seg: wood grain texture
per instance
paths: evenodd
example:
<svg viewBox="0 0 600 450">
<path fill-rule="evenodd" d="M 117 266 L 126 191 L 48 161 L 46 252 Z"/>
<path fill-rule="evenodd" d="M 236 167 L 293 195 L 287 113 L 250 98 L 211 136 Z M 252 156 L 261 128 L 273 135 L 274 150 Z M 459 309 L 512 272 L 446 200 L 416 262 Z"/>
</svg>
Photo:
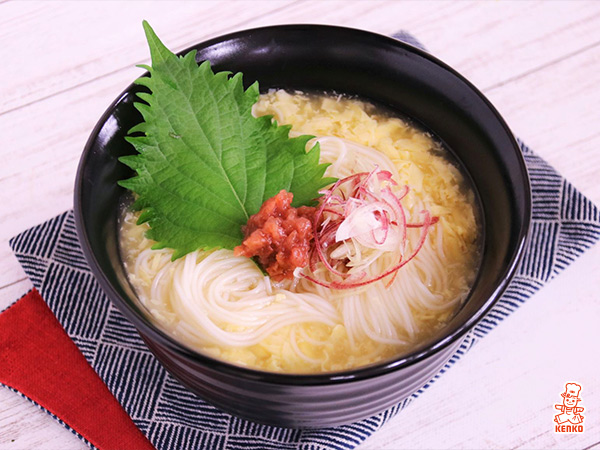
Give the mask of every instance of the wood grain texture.
<svg viewBox="0 0 600 450">
<path fill-rule="evenodd" d="M 149 60 L 140 21 L 147 18 L 170 48 L 182 49 L 207 38 L 239 29 L 285 23 L 325 23 L 361 28 L 389 35 L 403 28 L 418 37 L 433 53 L 463 74 L 484 92 L 519 136 L 596 203 L 600 205 L 600 112 L 600 2 L 473 2 L 325 1 L 151 2 L 38 2 L 0 1 L 0 225 L 0 311 L 32 286 L 7 246 L 10 237 L 71 207 L 76 166 L 88 135 L 105 108 L 141 71 L 133 66 Z M 600 420 L 588 420 L 583 436 L 556 436 L 552 431 L 553 406 L 566 380 L 578 380 L 583 386 L 582 396 L 590 417 L 599 417 L 600 393 L 595 342 L 599 342 L 600 295 L 596 282 L 600 264 L 600 247 L 595 247 L 548 285 L 478 345 L 419 399 L 363 444 L 362 449 L 435 448 L 587 448 L 600 444 Z M 79 449 L 87 447 L 58 423 L 19 396 L 5 389 L 0 390 L 0 449 Z"/>
</svg>

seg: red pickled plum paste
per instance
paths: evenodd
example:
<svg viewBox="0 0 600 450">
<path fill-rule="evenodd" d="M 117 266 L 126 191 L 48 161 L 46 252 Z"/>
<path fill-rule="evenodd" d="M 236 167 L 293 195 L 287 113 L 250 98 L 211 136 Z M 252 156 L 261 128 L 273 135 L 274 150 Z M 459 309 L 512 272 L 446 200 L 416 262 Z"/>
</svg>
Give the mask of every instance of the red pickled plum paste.
<svg viewBox="0 0 600 450">
<path fill-rule="evenodd" d="M 282 189 L 277 195 L 265 201 L 258 213 L 252 215 L 243 230 L 245 237 L 241 245 L 234 248 L 235 256 L 257 257 L 258 261 L 274 281 L 280 281 L 293 278 L 294 268 L 308 266 L 313 237 L 312 222 L 317 208 L 304 206 L 297 208 L 292 207 L 293 194 Z"/>
</svg>

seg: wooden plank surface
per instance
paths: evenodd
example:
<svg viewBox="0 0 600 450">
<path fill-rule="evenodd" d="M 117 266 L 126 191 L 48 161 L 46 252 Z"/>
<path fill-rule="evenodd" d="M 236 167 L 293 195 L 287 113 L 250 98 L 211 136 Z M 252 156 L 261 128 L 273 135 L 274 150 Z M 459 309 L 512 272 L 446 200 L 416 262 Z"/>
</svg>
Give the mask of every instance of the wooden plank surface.
<svg viewBox="0 0 600 450">
<path fill-rule="evenodd" d="M 397 1 L 115 2 L 40 2 L 0 1 L 0 180 L 0 311 L 32 286 L 8 248 L 8 238 L 71 207 L 75 168 L 88 135 L 105 108 L 140 72 L 133 65 L 149 60 L 140 21 L 147 18 L 170 48 L 181 49 L 206 38 L 241 29 L 283 23 L 325 23 L 361 28 L 389 35 L 403 28 L 418 37 L 434 54 L 466 76 L 487 95 L 516 133 L 596 203 L 600 205 L 600 112 L 600 2 L 401 2 Z M 597 287 L 600 251 L 596 246 L 476 346 L 469 355 L 405 411 L 362 445 L 362 449 L 431 448 L 589 448 L 600 443 L 600 408 L 596 413 L 592 405 L 600 405 L 600 387 L 595 343 L 599 341 L 600 297 Z M 86 446 L 43 412 L 9 390 L 0 389 L 0 449 L 78 449 Z M 584 386 L 582 394 L 589 416 L 584 435 L 558 436 L 552 432 L 553 406 L 564 382 L 578 379 Z"/>
</svg>

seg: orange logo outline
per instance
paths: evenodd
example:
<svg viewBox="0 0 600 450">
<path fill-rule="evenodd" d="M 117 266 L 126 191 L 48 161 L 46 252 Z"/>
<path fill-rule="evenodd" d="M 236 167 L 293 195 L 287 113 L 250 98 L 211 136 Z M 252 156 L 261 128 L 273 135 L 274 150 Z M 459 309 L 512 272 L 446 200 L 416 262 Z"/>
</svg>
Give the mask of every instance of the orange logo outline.
<svg viewBox="0 0 600 450">
<path fill-rule="evenodd" d="M 582 389 L 581 385 L 573 382 L 565 383 L 565 391 L 560 394 L 562 397 L 562 403 L 553 405 L 555 409 L 561 412 L 554 417 L 555 427 L 554 431 L 557 433 L 581 433 L 585 430 L 583 424 L 584 416 L 581 414 L 585 408 L 576 406 L 581 399 L 579 395 Z"/>
</svg>

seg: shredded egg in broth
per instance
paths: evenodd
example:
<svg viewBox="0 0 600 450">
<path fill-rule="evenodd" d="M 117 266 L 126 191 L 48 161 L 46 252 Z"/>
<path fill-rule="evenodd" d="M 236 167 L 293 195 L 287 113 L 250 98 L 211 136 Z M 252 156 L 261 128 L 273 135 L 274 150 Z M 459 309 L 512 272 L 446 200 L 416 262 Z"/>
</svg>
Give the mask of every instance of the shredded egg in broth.
<svg viewBox="0 0 600 450">
<path fill-rule="evenodd" d="M 370 274 L 384 273 L 399 256 L 415 253 L 413 258 L 394 275 L 351 289 L 333 289 L 301 276 L 298 268 L 293 279 L 275 283 L 247 257 L 234 255 L 232 250 L 196 251 L 172 262 L 170 249 L 152 250 L 153 242 L 143 236 L 149 225 L 136 225 L 138 214 L 124 209 L 120 233 L 120 245 L 125 268 L 141 302 L 155 319 L 178 340 L 203 353 L 237 364 L 261 370 L 291 373 L 316 373 L 345 370 L 367 365 L 405 353 L 444 326 L 466 297 L 475 277 L 478 259 L 479 234 L 474 196 L 459 170 L 443 156 L 443 148 L 433 137 L 402 119 L 383 112 L 365 102 L 340 96 L 312 95 L 275 90 L 262 95 L 253 110 L 255 116 L 270 114 L 280 124 L 292 124 L 292 135 L 307 134 L 317 136 L 307 144 L 307 149 L 319 142 L 322 162 L 330 163 L 326 175 L 342 179 L 361 172 L 389 173 L 399 187 L 408 186 L 408 191 L 401 199 L 408 223 L 423 222 L 423 209 L 436 219 L 423 236 L 420 228 L 408 228 L 405 248 L 398 248 L 401 237 L 391 235 L 381 240 L 376 233 L 382 226 L 374 218 L 394 211 L 372 211 L 356 209 L 355 218 L 339 228 L 333 257 L 345 261 L 348 268 L 359 267 Z M 330 280 L 331 274 L 320 262 L 312 272 L 320 280 Z M 374 189 L 385 189 L 392 181 L 382 178 Z M 373 233 L 374 241 L 364 241 L 367 232 Z M 415 254 L 420 237 L 424 241 Z"/>
</svg>

